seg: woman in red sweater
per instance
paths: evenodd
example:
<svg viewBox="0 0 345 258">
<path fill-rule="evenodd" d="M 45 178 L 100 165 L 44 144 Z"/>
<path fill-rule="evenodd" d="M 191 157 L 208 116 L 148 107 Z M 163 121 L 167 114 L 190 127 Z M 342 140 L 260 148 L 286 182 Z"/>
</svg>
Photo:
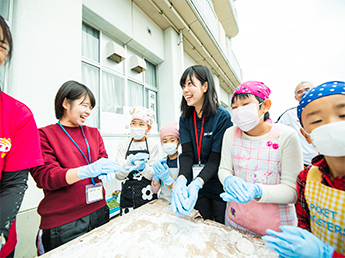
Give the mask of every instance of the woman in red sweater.
<svg viewBox="0 0 345 258">
<path fill-rule="evenodd" d="M 38 187 L 43 189 L 44 197 L 37 208 L 41 218 L 40 227 L 37 238 L 38 254 L 42 254 L 67 242 L 109 221 L 109 210 L 105 198 L 105 192 L 101 180 L 114 180 L 115 172 L 121 169 L 120 165 L 113 161 L 107 159 L 107 155 L 102 138 L 97 128 L 90 127 L 83 125 L 95 104 L 95 98 L 89 88 L 75 81 L 68 81 L 61 86 L 55 98 L 55 115 L 59 122 L 39 129 L 42 151 L 45 164 L 30 170 L 33 177 Z"/>
</svg>

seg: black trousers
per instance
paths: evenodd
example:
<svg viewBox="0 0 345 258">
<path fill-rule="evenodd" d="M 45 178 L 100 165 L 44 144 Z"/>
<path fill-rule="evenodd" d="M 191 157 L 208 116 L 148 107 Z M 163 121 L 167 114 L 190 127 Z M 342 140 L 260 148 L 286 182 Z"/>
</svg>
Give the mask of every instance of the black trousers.
<svg viewBox="0 0 345 258">
<path fill-rule="evenodd" d="M 217 201 L 215 200 L 199 194 L 198 199 L 195 206 L 195 209 L 199 211 L 199 212 L 205 221 L 207 219 L 212 220 L 224 224 L 225 222 L 225 218 L 226 202 L 222 201 Z"/>
<path fill-rule="evenodd" d="M 88 232 L 97 227 L 101 226 L 109 221 L 109 209 L 107 205 L 98 210 L 90 214 L 79 219 L 63 225 L 50 229 L 43 229 L 43 232 L 41 238 L 45 253 L 61 245 L 82 235 Z M 38 256 L 43 254 L 38 251 Z M 38 245 L 38 241 L 36 244 Z"/>
</svg>

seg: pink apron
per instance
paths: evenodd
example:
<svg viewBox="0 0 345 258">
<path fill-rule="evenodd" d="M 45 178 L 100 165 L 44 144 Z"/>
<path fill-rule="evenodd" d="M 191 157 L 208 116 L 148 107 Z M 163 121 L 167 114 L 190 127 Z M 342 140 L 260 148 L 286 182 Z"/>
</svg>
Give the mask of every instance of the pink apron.
<svg viewBox="0 0 345 258">
<path fill-rule="evenodd" d="M 248 182 L 256 183 L 264 185 L 272 185 L 279 184 L 281 172 L 279 150 L 279 141 L 281 124 L 274 124 L 269 134 L 267 141 L 251 141 L 241 139 L 242 131 L 236 126 L 234 130 L 234 138 L 232 148 L 234 174 Z M 245 204 L 241 204 L 236 202 L 228 202 L 226 210 L 225 224 L 241 230 L 259 235 L 265 235 L 268 228 L 273 230 L 280 231 L 279 225 L 294 225 L 295 215 L 294 204 L 258 203 L 254 200 Z"/>
</svg>

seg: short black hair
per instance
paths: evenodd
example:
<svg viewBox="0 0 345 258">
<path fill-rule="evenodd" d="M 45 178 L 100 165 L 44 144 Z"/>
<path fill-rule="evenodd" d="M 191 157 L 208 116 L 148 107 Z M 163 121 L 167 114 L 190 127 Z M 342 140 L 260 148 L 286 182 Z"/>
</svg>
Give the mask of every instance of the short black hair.
<svg viewBox="0 0 345 258">
<path fill-rule="evenodd" d="M 212 75 L 210 71 L 207 67 L 200 65 L 195 65 L 187 68 L 181 77 L 180 81 L 180 85 L 182 89 L 185 84 L 186 79 L 189 74 L 190 79 L 195 76 L 201 83 L 203 85 L 206 81 L 208 84 L 208 88 L 204 95 L 204 101 L 201 110 L 204 117 L 208 117 L 212 114 L 216 114 L 218 108 L 220 104 L 219 103 L 214 81 Z M 194 112 L 195 108 L 187 105 L 187 102 L 183 96 L 182 97 L 180 108 L 182 113 L 182 117 L 186 117 L 190 115 Z"/>
<path fill-rule="evenodd" d="M 263 103 L 265 100 L 253 94 L 249 93 L 235 93 L 235 94 L 232 99 L 231 102 L 231 104 L 233 104 L 236 98 L 237 99 L 245 99 L 251 97 L 249 96 L 253 96 L 258 100 L 259 104 Z M 264 121 L 268 120 L 270 117 L 269 112 L 266 112 L 264 116 Z M 258 108 L 261 109 L 261 106 Z"/>
<path fill-rule="evenodd" d="M 0 39 L 0 41 L 7 44 L 7 49 L 8 47 L 7 54 L 7 59 L 10 60 L 12 56 L 13 43 L 12 38 L 11 32 L 9 27 L 3 17 L 0 14 L 0 26 L 2 30 L 3 34 L 3 38 Z"/>
<path fill-rule="evenodd" d="M 64 83 L 59 89 L 55 97 L 55 115 L 57 119 L 61 119 L 63 116 L 65 111 L 63 106 L 62 105 L 65 98 L 71 103 L 71 102 L 84 96 L 85 99 L 88 95 L 89 96 L 91 103 L 91 107 L 94 108 L 96 104 L 96 101 L 94 96 L 91 90 L 86 86 L 80 83 L 71 80 Z"/>
</svg>

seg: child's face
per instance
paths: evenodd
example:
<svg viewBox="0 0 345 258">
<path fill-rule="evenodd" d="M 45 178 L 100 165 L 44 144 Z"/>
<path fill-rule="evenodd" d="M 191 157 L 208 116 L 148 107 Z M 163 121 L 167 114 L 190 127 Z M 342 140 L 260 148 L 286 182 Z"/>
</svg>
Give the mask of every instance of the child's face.
<svg viewBox="0 0 345 258">
<path fill-rule="evenodd" d="M 168 143 L 174 143 L 178 144 L 179 142 L 178 138 L 174 136 L 166 136 L 162 139 L 161 144 L 162 146 Z"/>
<path fill-rule="evenodd" d="M 311 139 L 309 135 L 314 129 L 323 125 L 336 122 L 345 121 L 345 95 L 339 95 L 332 95 L 320 98 L 313 101 L 306 105 L 301 114 L 301 120 L 303 124 L 304 130 L 309 134 L 305 134 L 302 129 L 301 131 L 308 142 L 312 143 Z"/>
<path fill-rule="evenodd" d="M 238 97 L 234 99 L 233 103 L 231 105 L 232 109 L 234 110 L 240 107 L 250 105 L 258 105 L 260 104 L 258 100 L 256 99 L 254 95 L 249 95 L 249 97 L 247 98 L 242 99 Z M 270 100 L 268 99 L 261 104 L 261 106 L 258 106 L 258 116 L 260 117 L 266 112 L 270 109 Z"/>
<path fill-rule="evenodd" d="M 138 119 L 133 119 L 130 124 L 130 127 L 133 128 L 140 128 L 145 129 L 145 134 L 146 134 L 150 131 L 151 127 L 152 126 L 150 126 L 142 120 Z"/>
</svg>

